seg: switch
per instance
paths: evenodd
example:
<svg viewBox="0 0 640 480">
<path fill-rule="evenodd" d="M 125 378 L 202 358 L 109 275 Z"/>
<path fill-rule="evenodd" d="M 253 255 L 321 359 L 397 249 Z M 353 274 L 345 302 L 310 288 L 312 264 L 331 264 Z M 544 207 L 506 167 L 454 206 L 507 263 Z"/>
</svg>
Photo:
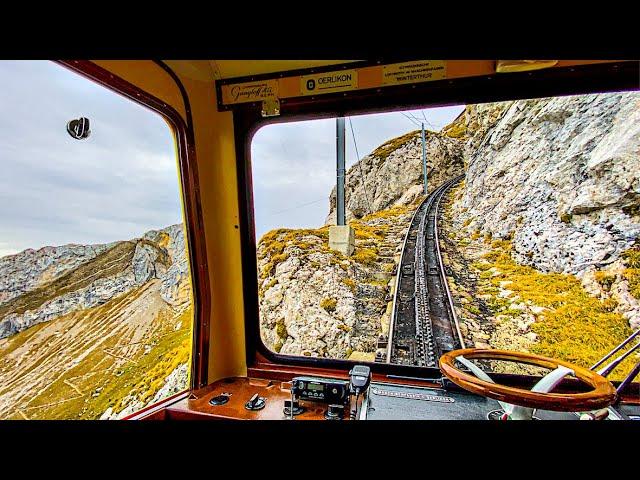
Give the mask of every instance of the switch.
<svg viewBox="0 0 640 480">
<path fill-rule="evenodd" d="M 260 397 L 258 393 L 255 393 L 245 404 L 245 408 L 248 410 L 256 411 L 254 410 L 260 410 L 264 408 L 266 403 L 266 399 L 262 397 Z"/>
</svg>

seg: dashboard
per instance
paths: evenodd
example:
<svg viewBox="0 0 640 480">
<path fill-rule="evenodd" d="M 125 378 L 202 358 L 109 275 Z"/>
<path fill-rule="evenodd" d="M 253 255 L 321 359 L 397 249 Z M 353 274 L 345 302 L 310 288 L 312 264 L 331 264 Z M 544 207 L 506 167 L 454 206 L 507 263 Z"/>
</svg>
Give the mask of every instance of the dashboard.
<svg viewBox="0 0 640 480">
<path fill-rule="evenodd" d="M 189 396 L 169 405 L 162 413 L 146 417 L 152 419 L 182 420 L 186 419 L 205 420 L 225 419 L 250 420 L 347 420 L 501 420 L 504 413 L 498 401 L 468 392 L 446 382 L 440 386 L 436 384 L 418 385 L 405 382 L 400 383 L 372 380 L 353 409 L 353 395 L 338 409 L 333 401 L 341 402 L 339 396 L 328 400 L 301 398 L 295 399 L 293 416 L 290 411 L 292 388 L 298 380 L 286 381 L 247 377 L 230 377 L 216 382 L 204 388 L 190 392 Z M 604 420 L 640 420 L 640 402 L 625 403 L 608 408 Z M 578 413 L 536 410 L 533 418 L 537 420 L 580 420 Z M 318 385 L 325 382 L 333 389 L 335 385 L 345 385 L 345 381 L 338 378 L 306 376 L 302 378 L 307 382 L 316 380 Z M 313 385 L 308 391 L 319 391 L 319 387 Z"/>
</svg>

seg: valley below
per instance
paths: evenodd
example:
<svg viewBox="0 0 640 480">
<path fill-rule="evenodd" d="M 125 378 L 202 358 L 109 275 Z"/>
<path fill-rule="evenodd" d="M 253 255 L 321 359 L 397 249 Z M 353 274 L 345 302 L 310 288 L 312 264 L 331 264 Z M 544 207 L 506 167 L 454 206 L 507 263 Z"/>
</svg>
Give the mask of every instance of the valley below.
<svg viewBox="0 0 640 480">
<path fill-rule="evenodd" d="M 191 350 L 192 311 L 189 275 L 181 224 L 163 230 L 147 232 L 142 238 L 105 245 L 48 247 L 36 251 L 30 250 L 0 259 L 5 300 L 0 305 L 0 419 L 92 419 L 121 418 L 151 403 L 187 388 Z"/>
</svg>

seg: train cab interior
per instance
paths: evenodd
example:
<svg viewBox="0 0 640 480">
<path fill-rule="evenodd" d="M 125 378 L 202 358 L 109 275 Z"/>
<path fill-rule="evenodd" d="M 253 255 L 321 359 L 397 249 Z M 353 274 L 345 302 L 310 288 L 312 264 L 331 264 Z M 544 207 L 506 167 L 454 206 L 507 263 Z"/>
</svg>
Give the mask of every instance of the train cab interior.
<svg viewBox="0 0 640 480">
<path fill-rule="evenodd" d="M 536 99 L 640 91 L 640 62 L 625 60 L 401 60 L 162 60 L 64 60 L 56 64 L 160 115 L 171 129 L 175 143 L 191 282 L 193 310 L 188 387 L 121 417 L 130 420 L 278 420 L 282 421 L 457 420 L 640 420 L 639 331 L 626 325 L 619 338 L 598 352 L 598 361 L 587 364 L 524 350 L 504 349 L 462 340 L 456 315 L 449 312 L 448 327 L 455 340 L 438 344 L 438 334 L 417 332 L 413 335 L 432 356 L 432 362 L 390 362 L 394 347 L 390 336 L 376 346 L 390 355 L 367 356 L 295 354 L 291 338 L 278 343 L 261 332 L 261 301 L 267 282 L 256 282 L 256 276 L 263 264 L 256 225 L 257 186 L 261 178 L 253 166 L 252 141 L 268 129 L 288 124 L 423 109 Z M 409 273 L 418 292 L 419 276 L 437 275 L 428 261 L 423 269 L 412 258 L 410 264 L 395 267 L 393 281 Z M 482 366 L 499 361 L 532 366 L 526 373 L 491 372 Z M 427 250 L 433 244 L 439 259 L 438 232 L 434 234 L 415 227 Z M 437 211 L 439 198 L 421 203 L 428 221 L 431 204 Z M 444 286 L 451 303 L 440 303 L 444 310 L 458 302 Z M 71 124 L 69 133 L 81 135 L 82 123 Z M 627 366 L 623 374 L 611 375 L 624 361 Z M 409 308 L 417 313 L 421 306 L 417 299 Z M 443 265 L 439 283 L 448 282 Z M 326 303 L 324 310 L 333 314 L 336 307 Z M 638 203 L 637 182 L 634 196 L 628 198 Z M 276 320 L 273 329 L 286 328 Z M 337 137 L 327 140 L 333 149 Z"/>
</svg>

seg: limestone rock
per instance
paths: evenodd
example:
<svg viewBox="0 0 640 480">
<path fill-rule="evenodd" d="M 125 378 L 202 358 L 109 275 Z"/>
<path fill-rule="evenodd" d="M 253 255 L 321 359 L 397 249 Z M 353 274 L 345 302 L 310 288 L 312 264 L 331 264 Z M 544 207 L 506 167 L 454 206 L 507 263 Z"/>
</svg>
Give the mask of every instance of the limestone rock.
<svg viewBox="0 0 640 480">
<path fill-rule="evenodd" d="M 516 260 L 546 272 L 578 273 L 591 266 L 602 267 L 614 261 L 640 234 L 640 219 L 637 212 L 640 205 L 640 93 L 626 92 L 525 100 L 467 109 L 467 129 L 471 134 L 465 148 L 465 162 L 468 166 L 462 203 L 472 227 L 495 238 L 513 238 Z"/>
<path fill-rule="evenodd" d="M 16 254 L 0 257 L 0 305 L 38 286 L 51 281 L 85 262 L 90 260 L 115 245 L 111 244 L 79 245 L 72 244 L 55 247 L 47 246 L 37 250 L 28 249 Z"/>
<path fill-rule="evenodd" d="M 362 217 L 368 214 L 385 209 L 393 205 L 407 205 L 423 192 L 423 174 L 421 133 L 417 131 L 400 138 L 405 142 L 389 153 L 383 146 L 360 160 L 347 171 L 345 182 L 346 214 L 348 220 Z M 434 132 L 427 132 L 427 180 L 429 192 L 446 180 L 463 173 L 463 141 Z M 330 212 L 324 224 L 335 224 L 336 193 L 335 186 L 330 195 Z M 387 143 L 400 140 L 395 139 Z"/>
<path fill-rule="evenodd" d="M 28 250 L 0 259 L 0 294 L 4 300 L 0 305 L 0 338 L 5 338 L 39 323 L 51 320 L 72 311 L 90 308 L 101 304 L 157 278 L 162 281 L 161 296 L 168 303 L 175 305 L 185 304 L 190 298 L 190 278 L 186 256 L 182 225 L 178 224 L 162 230 L 147 232 L 142 238 L 127 242 L 116 242 L 102 245 L 47 247 L 37 250 Z M 80 272 L 85 272 L 80 278 L 73 278 L 72 284 L 80 285 L 74 289 L 69 289 L 62 275 Z M 39 298 L 34 288 L 42 291 L 45 298 Z M 59 291 L 52 286 L 61 283 Z M 14 311 L 13 306 L 26 305 Z"/>
<path fill-rule="evenodd" d="M 260 303 L 260 329 L 263 342 L 270 349 L 281 354 L 346 359 L 358 351 L 367 358 L 374 358 L 378 337 L 389 328 L 388 302 L 389 286 L 393 277 L 391 273 L 382 269 L 384 252 L 388 249 L 392 251 L 402 243 L 413 210 L 401 209 L 393 215 L 379 217 L 365 218 L 356 229 L 356 249 L 352 256 L 346 257 L 329 249 L 326 229 L 307 231 L 278 230 L 265 235 L 258 245 L 258 259 Z M 373 240 L 369 238 L 376 230 L 382 233 Z M 362 252 L 370 254 L 370 258 Z"/>
</svg>

